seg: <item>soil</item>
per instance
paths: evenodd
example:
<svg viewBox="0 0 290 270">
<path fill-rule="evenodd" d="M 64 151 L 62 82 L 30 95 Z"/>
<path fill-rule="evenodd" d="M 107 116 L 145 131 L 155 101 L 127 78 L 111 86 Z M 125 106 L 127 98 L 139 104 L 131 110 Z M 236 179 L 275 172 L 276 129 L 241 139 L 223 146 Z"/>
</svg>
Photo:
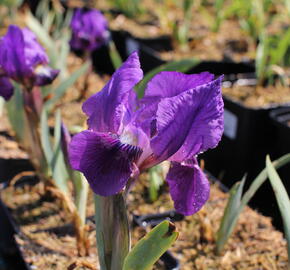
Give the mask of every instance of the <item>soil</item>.
<svg viewBox="0 0 290 270">
<path fill-rule="evenodd" d="M 270 86 L 266 87 L 258 86 L 249 86 L 233 85 L 233 87 L 223 87 L 223 95 L 230 98 L 235 101 L 242 103 L 244 106 L 252 108 L 260 108 L 277 105 L 278 104 L 290 104 L 290 87 L 281 86 Z"/>
<path fill-rule="evenodd" d="M 202 60 L 220 60 L 228 58 L 238 62 L 241 61 L 247 61 L 255 57 L 255 45 L 247 35 L 241 29 L 238 22 L 234 20 L 230 20 L 224 21 L 219 32 L 215 33 L 210 30 L 211 26 L 205 16 L 200 13 L 196 13 L 193 21 L 197 21 L 200 23 L 191 25 L 189 36 L 191 41 L 188 42 L 188 48 L 184 50 L 179 47 L 173 40 L 172 43 L 174 50 L 170 51 L 159 51 L 159 57 L 164 60 L 169 61 L 183 59 L 190 57 L 196 57 Z M 141 24 L 128 18 L 121 14 L 110 21 L 110 28 L 114 30 L 124 30 L 132 34 L 133 36 L 138 38 L 153 39 L 163 35 L 172 35 L 171 30 L 162 28 L 158 25 L 152 24 Z M 175 12 L 172 13 L 176 16 Z"/>
<path fill-rule="evenodd" d="M 230 270 L 234 269 L 245 270 L 263 269 L 268 270 L 273 269 L 282 270 L 287 269 L 287 260 L 286 243 L 281 232 L 276 231 L 271 224 L 271 219 L 262 215 L 247 207 L 240 216 L 238 224 L 223 253 L 219 257 L 215 252 L 215 236 L 229 195 L 222 192 L 216 184 L 211 184 L 211 195 L 209 200 L 200 212 L 181 221 L 174 223 L 180 233 L 177 241 L 170 250 L 180 261 L 182 270 L 198 270 L 213 269 Z M 10 186 L 0 192 L 1 199 L 6 203 L 20 228 L 20 233 L 16 235 L 16 240 L 20 246 L 26 260 L 34 269 L 47 269 L 62 270 L 73 264 L 87 265 L 76 269 L 92 269 L 97 263 L 97 252 L 95 246 L 95 229 L 93 219 L 94 209 L 92 197 L 90 193 L 87 211 L 89 237 L 91 245 L 90 255 L 82 258 L 77 257 L 76 244 L 70 216 L 64 211 L 61 201 L 48 192 L 41 182 L 33 186 L 21 185 L 20 181 L 14 186 Z M 164 212 L 173 208 L 173 204 L 168 193 L 168 189 L 165 185 L 161 191 L 158 200 L 151 204 L 148 199 L 148 182 L 146 172 L 140 178 L 128 197 L 129 214 L 142 215 L 152 213 Z M 147 232 L 144 228 L 134 227 L 132 231 L 133 245 Z M 163 263 L 158 262 L 154 269 L 164 269 Z M 0 150 L 4 147 L 0 143 Z"/>
</svg>

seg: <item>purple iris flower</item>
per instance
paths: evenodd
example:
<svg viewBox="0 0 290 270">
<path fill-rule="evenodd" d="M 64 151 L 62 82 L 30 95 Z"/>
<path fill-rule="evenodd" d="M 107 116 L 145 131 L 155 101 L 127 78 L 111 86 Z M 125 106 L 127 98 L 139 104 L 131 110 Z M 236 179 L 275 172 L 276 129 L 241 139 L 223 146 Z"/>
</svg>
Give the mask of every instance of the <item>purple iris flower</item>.
<svg viewBox="0 0 290 270">
<path fill-rule="evenodd" d="M 8 78 L 12 79 L 24 85 L 25 87 L 30 88 L 35 85 L 42 86 L 51 83 L 60 71 L 51 69 L 48 65 L 49 60 L 42 46 L 37 42 L 35 34 L 26 28 L 22 29 L 14 25 L 10 25 L 6 34 L 6 35 L 1 38 L 0 43 L 0 95 L 7 99 L 13 94 L 13 88 Z"/>
<path fill-rule="evenodd" d="M 106 19 L 103 14 L 99 11 L 95 9 L 78 8 L 74 10 L 74 14 L 71 22 L 72 36 L 70 44 L 73 49 L 91 51 L 101 46 L 105 43 L 108 38 L 108 24 Z"/>
<path fill-rule="evenodd" d="M 221 86 L 222 76 L 215 80 L 213 75 L 207 72 L 190 75 L 177 72 L 161 72 L 151 79 L 146 88 L 144 97 L 138 101 L 133 88 L 142 78 L 143 74 L 140 65 L 138 55 L 134 52 L 121 67 L 115 72 L 110 80 L 102 90 L 91 97 L 83 104 L 83 110 L 88 116 L 88 129 L 74 136 L 71 142 L 69 152 L 71 166 L 85 175 L 91 187 L 95 193 L 104 196 L 110 196 L 123 190 L 130 178 L 136 179 L 140 172 L 165 160 L 171 161 L 171 166 L 166 179 L 177 211 L 186 215 L 190 215 L 198 211 L 209 198 L 209 184 L 197 161 L 198 154 L 216 146 L 220 140 L 223 132 L 223 102 L 221 92 Z"/>
</svg>

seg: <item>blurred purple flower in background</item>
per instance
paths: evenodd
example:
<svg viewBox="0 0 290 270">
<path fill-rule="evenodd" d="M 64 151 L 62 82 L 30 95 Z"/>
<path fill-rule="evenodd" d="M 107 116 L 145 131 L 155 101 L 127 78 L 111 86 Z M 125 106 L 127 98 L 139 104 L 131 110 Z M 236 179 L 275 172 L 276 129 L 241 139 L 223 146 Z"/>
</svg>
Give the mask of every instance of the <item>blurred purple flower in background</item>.
<svg viewBox="0 0 290 270">
<path fill-rule="evenodd" d="M 91 97 L 83 104 L 83 110 L 88 116 L 88 129 L 74 136 L 69 148 L 70 161 L 73 168 L 83 172 L 95 193 L 104 196 L 108 196 L 121 192 L 131 178 L 136 178 L 142 170 L 149 168 L 165 160 L 171 161 L 171 166 L 166 179 L 169 185 L 171 195 L 174 201 L 176 210 L 186 215 L 190 215 L 198 211 L 209 197 L 209 184 L 197 161 L 196 156 L 200 153 L 216 146 L 221 138 L 223 130 L 223 102 L 221 92 L 221 85 L 222 77 L 215 80 L 213 75 L 206 72 L 199 74 L 188 75 L 177 72 L 161 72 L 151 79 L 146 88 L 144 97 L 138 101 L 133 88 L 144 76 L 140 66 L 138 55 L 134 52 L 127 60 L 113 75 L 111 79 L 102 90 Z"/>
<path fill-rule="evenodd" d="M 73 17 L 70 25 L 72 30 L 72 36 L 70 44 L 73 49 L 80 50 L 91 51 L 101 46 L 105 43 L 108 38 L 108 24 L 106 19 L 103 14 L 99 11 L 95 9 L 78 8 L 75 9 Z"/>
<path fill-rule="evenodd" d="M 35 85 L 42 86 L 51 83 L 59 73 L 59 71 L 53 69 L 48 66 L 49 61 L 43 47 L 37 42 L 35 34 L 26 28 L 22 29 L 14 25 L 10 25 L 6 34 L 6 35 L 1 38 L 0 43 L 0 95 L 7 99 L 9 99 L 13 93 L 13 88 L 11 83 L 9 82 L 9 78 L 14 80 L 19 83 L 23 84 L 26 88 L 30 88 Z"/>
</svg>

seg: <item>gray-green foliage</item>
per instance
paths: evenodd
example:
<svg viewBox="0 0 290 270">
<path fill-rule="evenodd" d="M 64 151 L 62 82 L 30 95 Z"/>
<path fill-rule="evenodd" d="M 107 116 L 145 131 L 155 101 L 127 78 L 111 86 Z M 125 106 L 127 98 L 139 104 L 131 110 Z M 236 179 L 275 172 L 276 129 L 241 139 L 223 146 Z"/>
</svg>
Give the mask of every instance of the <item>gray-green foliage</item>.
<svg viewBox="0 0 290 270">
<path fill-rule="evenodd" d="M 41 131 L 41 141 L 44 152 L 47 162 L 48 166 L 55 184 L 60 190 L 66 194 L 69 192 L 68 187 L 68 174 L 65 163 L 61 146 L 61 122 L 60 111 L 57 111 L 55 117 L 55 123 L 54 132 L 53 136 L 50 135 L 50 131 L 49 129 L 47 115 L 47 111 L 44 109 L 41 116 L 41 125 L 40 123 Z"/>
<path fill-rule="evenodd" d="M 270 156 L 267 156 L 266 161 L 266 166 L 269 179 L 275 194 L 282 218 L 284 227 L 284 231 L 287 242 L 288 252 L 288 266 L 290 269 L 290 202 L 289 197 L 281 179 L 280 178 L 271 161 L 269 157 Z"/>
<path fill-rule="evenodd" d="M 123 270 L 148 270 L 152 269 L 152 268 L 155 263 L 161 256 L 176 240 L 178 236 L 178 232 L 175 229 L 174 225 L 168 221 L 164 221 L 158 225 L 143 238 L 139 241 L 126 257 L 124 263 Z"/>
<path fill-rule="evenodd" d="M 140 15 L 142 11 L 141 4 L 141 0 L 114 0 L 110 2 L 113 4 L 112 5 L 118 10 L 122 12 L 128 17 L 132 18 L 136 18 Z"/>
<path fill-rule="evenodd" d="M 252 182 L 250 186 L 241 198 L 240 193 L 242 192 L 243 186 L 243 180 L 241 183 L 237 183 L 232 189 L 228 201 L 217 236 L 217 251 L 221 252 L 228 239 L 233 231 L 238 220 L 240 214 L 262 184 L 266 181 L 268 177 L 268 173 L 265 167 L 259 174 Z M 274 169 L 278 169 L 283 166 L 290 162 L 290 154 L 286 154 L 273 162 Z M 231 211 L 235 208 L 235 212 Z"/>
</svg>

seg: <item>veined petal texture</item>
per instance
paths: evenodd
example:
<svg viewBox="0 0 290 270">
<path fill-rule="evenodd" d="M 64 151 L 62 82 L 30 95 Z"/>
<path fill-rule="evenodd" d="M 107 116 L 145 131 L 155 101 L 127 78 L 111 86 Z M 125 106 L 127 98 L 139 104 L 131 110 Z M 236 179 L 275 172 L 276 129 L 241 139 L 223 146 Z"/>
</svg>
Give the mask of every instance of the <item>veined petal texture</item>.
<svg viewBox="0 0 290 270">
<path fill-rule="evenodd" d="M 135 168 L 134 163 L 139 158 L 143 151 L 139 147 L 121 143 L 118 138 L 113 138 L 110 134 L 94 132 L 92 131 L 86 130 L 74 136 L 70 144 L 69 153 L 70 163 L 73 169 L 80 171 L 85 175 L 93 191 L 97 194 L 104 196 L 109 196 L 120 192 L 126 184 Z"/>
<path fill-rule="evenodd" d="M 105 86 L 102 90 L 91 97 L 83 104 L 83 110 L 88 116 L 88 125 L 90 129 L 100 132 L 111 132 L 116 134 L 120 134 L 126 124 L 128 124 L 135 109 L 136 101 L 136 95 L 133 88 L 143 77 L 143 73 L 140 67 L 139 58 L 137 53 L 133 53 L 113 75 L 109 82 Z"/>
</svg>

